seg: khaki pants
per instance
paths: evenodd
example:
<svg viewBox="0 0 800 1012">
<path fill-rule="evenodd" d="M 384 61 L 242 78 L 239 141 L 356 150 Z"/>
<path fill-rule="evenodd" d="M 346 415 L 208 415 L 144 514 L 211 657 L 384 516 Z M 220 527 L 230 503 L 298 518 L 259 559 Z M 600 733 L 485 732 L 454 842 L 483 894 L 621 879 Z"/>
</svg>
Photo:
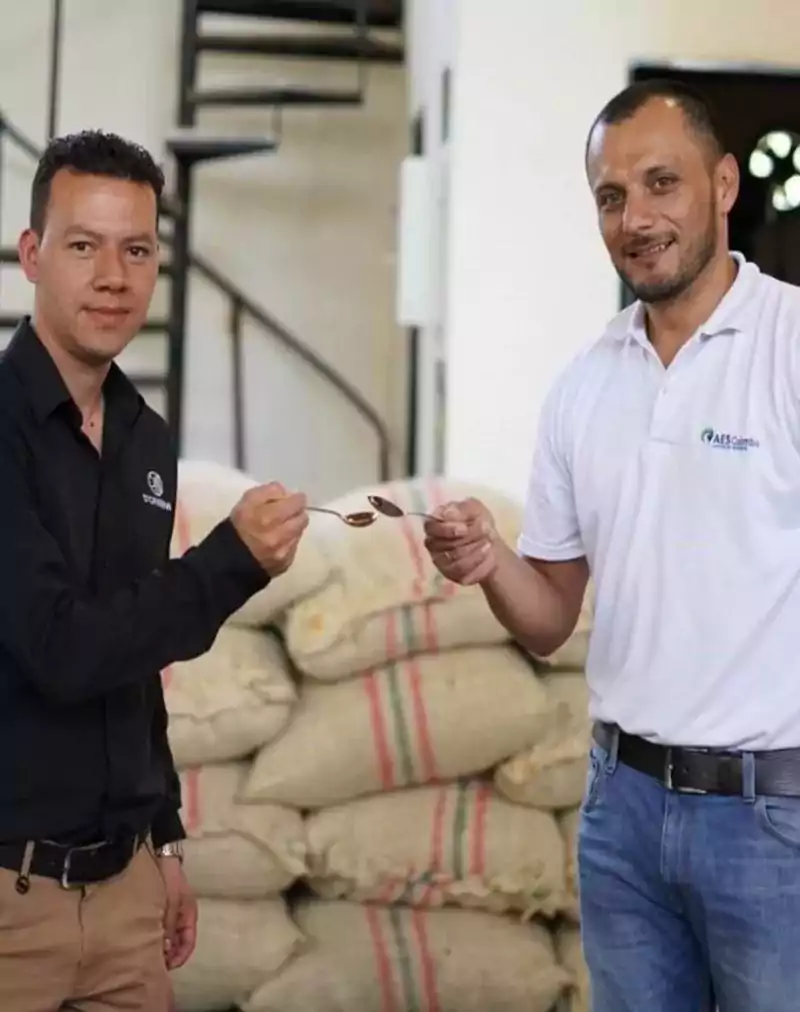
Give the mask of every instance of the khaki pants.
<svg viewBox="0 0 800 1012">
<path fill-rule="evenodd" d="M 172 1007 L 172 993 L 163 950 L 163 922 L 167 894 L 153 853 L 145 846 L 140 849 L 124 873 L 102 884 L 66 890 L 53 880 L 31 875 L 30 890 L 22 896 L 15 888 L 18 873 L 0 868 L 0 1011 L 11 1012 L 168 1012 Z"/>
</svg>

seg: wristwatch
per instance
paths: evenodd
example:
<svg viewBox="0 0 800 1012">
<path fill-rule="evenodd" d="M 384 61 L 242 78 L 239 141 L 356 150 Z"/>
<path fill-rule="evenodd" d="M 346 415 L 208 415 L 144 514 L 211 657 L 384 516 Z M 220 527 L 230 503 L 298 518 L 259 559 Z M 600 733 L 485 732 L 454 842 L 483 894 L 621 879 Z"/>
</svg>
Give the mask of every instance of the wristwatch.
<svg viewBox="0 0 800 1012">
<path fill-rule="evenodd" d="M 172 858 L 177 858 L 182 864 L 184 859 L 184 851 L 182 841 L 167 842 L 154 850 L 157 857 Z"/>
</svg>

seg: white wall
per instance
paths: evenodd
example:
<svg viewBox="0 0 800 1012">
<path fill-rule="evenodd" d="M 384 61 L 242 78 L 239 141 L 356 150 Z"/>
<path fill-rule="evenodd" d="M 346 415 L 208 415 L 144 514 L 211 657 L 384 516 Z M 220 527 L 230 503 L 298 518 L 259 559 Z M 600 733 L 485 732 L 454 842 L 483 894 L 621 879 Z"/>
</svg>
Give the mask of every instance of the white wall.
<svg viewBox="0 0 800 1012">
<path fill-rule="evenodd" d="M 411 36 L 412 47 L 454 52 L 453 123 L 446 307 L 447 401 L 446 450 L 448 472 L 495 485 L 521 497 L 527 477 L 532 439 L 541 402 L 554 377 L 580 347 L 595 338 L 618 305 L 618 283 L 598 237 L 582 165 L 584 138 L 592 119 L 609 97 L 626 84 L 629 63 L 639 60 L 757 61 L 800 67 L 800 5 L 793 0 L 708 0 L 693 5 L 682 0 L 564 0 L 558 4 L 513 0 L 459 0 L 450 38 L 436 37 L 435 7 L 445 23 L 448 0 L 412 0 L 415 22 L 429 24 Z M 436 58 L 411 51 L 411 67 L 418 68 Z"/>
<path fill-rule="evenodd" d="M 402 461 L 404 434 L 404 337 L 394 322 L 394 259 L 397 165 L 408 147 L 404 69 L 374 66 L 370 72 L 367 104 L 362 108 L 289 110 L 284 115 L 284 141 L 279 153 L 204 167 L 198 171 L 194 223 L 194 247 L 344 373 L 390 422 L 398 461 Z M 163 141 L 173 124 L 176 105 L 179 0 L 139 0 L 134 4 L 110 4 L 104 0 L 72 0 L 66 2 L 59 133 L 91 126 L 112 129 L 142 143 L 164 159 Z M 261 477 L 276 477 L 321 499 L 375 479 L 375 438 L 352 410 L 302 363 L 286 354 L 252 325 L 247 328 L 247 417 L 249 470 Z M 186 414 L 187 453 L 226 462 L 232 459 L 232 425 L 227 321 L 229 307 L 201 280 L 193 279 L 190 299 L 189 392 Z M 0 40 L 0 108 L 39 143 L 45 140 L 49 3 L 38 0 L 17 6 L 13 23 L 6 18 Z M 213 55 L 201 57 L 202 85 L 282 82 L 348 84 L 354 80 L 354 68 Z M 12 243 L 25 223 L 31 164 L 9 153 L 11 177 L 2 196 L 2 243 Z M 225 133 L 270 134 L 270 110 L 210 110 L 200 114 L 199 124 Z M 4 268 L 0 302 L 4 312 L 26 309 L 31 297 L 17 269 Z M 163 356 L 163 347 L 143 336 L 124 359 L 129 366 Z M 166 285 L 157 294 L 155 311 L 165 309 Z"/>
</svg>

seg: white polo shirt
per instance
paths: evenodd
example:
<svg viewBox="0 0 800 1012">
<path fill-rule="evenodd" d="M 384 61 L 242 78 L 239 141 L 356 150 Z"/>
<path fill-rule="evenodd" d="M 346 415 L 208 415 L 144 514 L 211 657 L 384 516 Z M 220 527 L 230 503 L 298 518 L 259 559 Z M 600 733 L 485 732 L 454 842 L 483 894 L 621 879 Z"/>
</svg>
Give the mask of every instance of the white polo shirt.
<svg viewBox="0 0 800 1012">
<path fill-rule="evenodd" d="M 710 319 L 665 369 L 645 336 L 642 306 L 631 306 L 612 321 L 603 336 L 574 361 L 551 390 L 542 413 L 519 551 L 528 556 L 552 561 L 587 556 L 595 586 L 596 610 L 587 666 L 592 718 L 618 723 L 624 730 L 665 744 L 754 749 L 800 747 L 800 288 L 781 283 L 734 254 L 740 266 L 735 282 Z"/>
</svg>

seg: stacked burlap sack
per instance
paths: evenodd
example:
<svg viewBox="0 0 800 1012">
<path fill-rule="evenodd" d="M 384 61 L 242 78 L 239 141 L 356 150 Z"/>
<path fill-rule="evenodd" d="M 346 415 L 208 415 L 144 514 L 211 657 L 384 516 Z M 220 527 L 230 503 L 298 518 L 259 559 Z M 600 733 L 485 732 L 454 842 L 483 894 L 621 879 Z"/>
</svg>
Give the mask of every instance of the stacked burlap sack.
<svg viewBox="0 0 800 1012">
<path fill-rule="evenodd" d="M 586 1002 L 579 939 L 570 833 L 585 777 L 586 743 L 580 719 L 580 677 L 589 625 L 588 608 L 572 641 L 538 674 L 491 614 L 479 590 L 456 587 L 439 577 L 426 556 L 420 518 L 382 519 L 371 528 L 352 530 L 334 518 L 315 516 L 292 569 L 232 617 L 207 655 L 163 673 L 172 744 L 182 781 L 188 876 L 200 898 L 199 944 L 191 963 L 174 975 L 178 1012 L 222 1012 L 234 1006 L 249 1012 L 378 1012 L 407 1009 L 546 1012 L 554 1007 L 580 1012 Z M 182 463 L 173 555 L 181 554 L 229 512 L 252 479 L 216 465 Z M 478 495 L 492 508 L 502 535 L 513 544 L 521 521 L 519 507 L 490 490 L 448 482 L 414 482 L 357 490 L 331 507 L 364 509 L 366 492 L 379 492 L 407 509 L 428 511 L 447 499 Z M 289 901 L 286 893 L 301 878 L 308 890 Z"/>
<path fill-rule="evenodd" d="M 553 926 L 558 959 L 571 975 L 571 989 L 562 1007 L 564 1012 L 590 1012 L 588 975 L 581 951 L 579 920 L 577 857 L 577 836 L 580 805 L 585 788 L 590 742 L 590 724 L 588 718 L 588 692 L 583 672 L 579 668 L 585 660 L 582 644 L 572 641 L 544 667 L 540 666 L 541 680 L 556 710 L 549 731 L 540 741 L 498 766 L 494 776 L 495 787 L 502 796 L 520 806 L 541 812 L 550 811 L 557 820 L 565 847 L 566 867 L 566 899 Z"/>
<path fill-rule="evenodd" d="M 311 538 L 303 542 L 292 571 L 249 601 L 220 632 L 212 648 L 197 660 L 173 665 L 162 674 L 169 720 L 169 737 L 181 781 L 183 803 L 182 816 L 187 833 L 185 870 L 200 902 L 198 945 L 191 962 L 173 975 L 179 1012 L 217 1012 L 245 1002 L 262 982 L 287 964 L 303 945 L 303 936 L 290 916 L 283 893 L 307 870 L 305 834 L 301 812 L 271 803 L 242 804 L 239 798 L 255 752 L 276 738 L 289 723 L 298 698 L 291 667 L 278 637 L 268 630 L 292 602 L 319 588 L 328 578 L 330 566 Z M 181 462 L 172 556 L 181 555 L 229 514 L 243 492 L 256 483 L 244 475 L 211 463 Z"/>
<path fill-rule="evenodd" d="M 299 672 L 299 698 L 288 726 L 257 753 L 241 796 L 249 803 L 282 805 L 305 811 L 309 894 L 293 907 L 294 921 L 307 939 L 307 948 L 261 985 L 244 1005 L 246 1012 L 283 1012 L 312 1008 L 317 1012 L 403 1012 L 407 1009 L 545 1012 L 576 998 L 570 935 L 561 930 L 561 917 L 574 907 L 568 846 L 558 812 L 570 806 L 586 755 L 574 756 L 577 738 L 555 681 L 540 678 L 491 613 L 479 589 L 456 587 L 437 574 L 424 549 L 422 519 L 410 516 L 355 530 L 323 517 L 310 529 L 333 567 L 323 587 L 289 607 L 282 624 L 289 656 Z M 344 512 L 365 507 L 367 491 L 378 492 L 408 510 L 428 512 L 446 500 L 476 495 L 489 505 L 503 537 L 514 543 L 521 519 L 519 506 L 489 489 L 439 481 L 414 481 L 358 490 L 329 505 Z M 533 801 L 503 793 L 501 771 L 527 759 L 538 775 Z M 588 609 L 573 640 L 551 662 L 558 667 L 580 666 L 588 633 Z"/>
</svg>

